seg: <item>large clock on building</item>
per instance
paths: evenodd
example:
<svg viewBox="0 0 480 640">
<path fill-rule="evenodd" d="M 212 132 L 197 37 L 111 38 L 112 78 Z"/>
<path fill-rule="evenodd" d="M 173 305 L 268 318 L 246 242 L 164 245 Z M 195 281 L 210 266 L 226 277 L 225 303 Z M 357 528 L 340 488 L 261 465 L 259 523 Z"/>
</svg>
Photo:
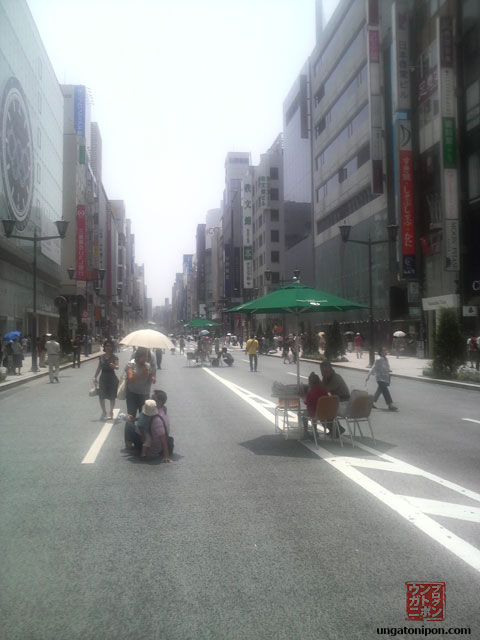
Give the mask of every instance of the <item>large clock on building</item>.
<svg viewBox="0 0 480 640">
<path fill-rule="evenodd" d="M 33 153 L 33 148 L 31 127 L 25 95 L 19 81 L 15 78 L 11 77 L 7 82 L 3 91 L 1 105 L 0 154 L 1 172 L 5 199 L 10 217 L 17 221 L 17 228 L 21 230 L 26 226 L 30 215 L 34 188 Z"/>
</svg>

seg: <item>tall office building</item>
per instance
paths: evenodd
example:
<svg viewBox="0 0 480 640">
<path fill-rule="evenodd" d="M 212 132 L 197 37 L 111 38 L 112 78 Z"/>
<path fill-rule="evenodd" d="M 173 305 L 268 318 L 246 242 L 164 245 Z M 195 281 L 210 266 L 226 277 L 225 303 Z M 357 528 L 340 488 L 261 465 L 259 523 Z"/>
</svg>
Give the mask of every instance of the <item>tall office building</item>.
<svg viewBox="0 0 480 640">
<path fill-rule="evenodd" d="M 252 169 L 252 211 L 253 215 L 252 224 L 253 250 L 253 285 L 261 295 L 268 292 L 269 282 L 273 285 L 278 285 L 282 278 L 283 270 L 284 248 L 283 242 L 284 234 L 283 197 L 283 139 L 280 134 L 267 152 L 261 155 L 259 165 Z M 270 281 L 265 276 L 266 271 L 270 276 Z"/>
<path fill-rule="evenodd" d="M 315 279 L 313 263 L 313 229 L 311 143 L 311 133 L 310 124 L 311 112 L 309 65 L 307 61 L 298 75 L 283 104 L 283 134 L 284 148 L 283 152 L 284 224 L 285 231 L 282 246 L 284 253 L 282 280 L 288 280 L 296 269 L 301 272 L 301 281 L 314 287 Z"/>
<path fill-rule="evenodd" d="M 319 288 L 365 304 L 369 302 L 368 283 L 368 253 L 363 246 L 351 244 L 343 246 L 337 226 L 345 220 L 353 227 L 351 237 L 359 239 L 381 239 L 387 237 L 386 226 L 389 219 L 387 208 L 383 135 L 384 129 L 383 106 L 379 97 L 381 90 L 378 19 L 367 15 L 367 8 L 375 4 L 348 0 L 341 0 L 331 19 L 321 34 L 311 58 L 314 213 L 314 232 L 316 283 Z M 373 285 L 375 316 L 377 320 L 389 319 L 389 297 L 388 244 L 374 247 L 373 274 Z M 378 47 L 373 51 L 374 39 Z"/>
<path fill-rule="evenodd" d="M 14 2 L 0 0 L 0 201 L 0 219 L 9 219 L 16 223 L 14 234 L 33 237 L 34 231 L 39 235 L 57 235 L 54 222 L 62 219 L 63 97 L 54 72 L 26 2 L 22 0 Z M 32 268 L 34 242 L 5 237 L 3 228 L 0 224 L 0 333 L 15 329 L 27 334 L 32 331 L 33 291 Z M 59 284 L 62 240 L 38 242 L 37 259 L 37 329 L 39 334 L 57 331 L 58 311 L 55 305 Z M 68 229 L 67 239 L 71 237 L 72 229 Z"/>
<path fill-rule="evenodd" d="M 225 186 L 222 207 L 222 231 L 224 255 L 224 297 L 232 301 L 240 301 L 240 297 L 243 286 L 242 267 L 242 253 L 243 241 L 241 195 L 241 183 L 245 173 L 251 163 L 249 152 L 228 152 L 225 162 Z"/>
</svg>

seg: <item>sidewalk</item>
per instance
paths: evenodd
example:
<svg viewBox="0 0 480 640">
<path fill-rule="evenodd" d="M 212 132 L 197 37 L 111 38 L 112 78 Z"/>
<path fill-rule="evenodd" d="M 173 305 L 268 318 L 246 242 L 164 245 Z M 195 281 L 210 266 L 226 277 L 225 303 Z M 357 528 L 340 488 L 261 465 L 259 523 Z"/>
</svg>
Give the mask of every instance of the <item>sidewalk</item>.
<svg viewBox="0 0 480 640">
<path fill-rule="evenodd" d="M 27 354 L 24 358 L 21 375 L 15 375 L 9 374 L 5 380 L 0 382 L 0 392 L 5 390 L 10 389 L 35 379 L 48 376 L 49 371 L 48 366 L 45 368 L 39 368 L 39 371 L 35 373 L 31 371 L 31 363 L 32 359 L 31 354 Z M 81 364 L 97 358 L 100 356 L 101 351 L 98 351 L 88 356 L 81 355 Z M 60 370 L 71 368 L 73 360 L 71 356 L 70 362 L 60 365 Z"/>
<path fill-rule="evenodd" d="M 387 355 L 392 373 L 392 377 L 396 377 L 415 380 L 423 382 L 444 385 L 473 390 L 480 391 L 480 376 L 478 383 L 465 382 L 450 380 L 443 380 L 427 377 L 423 375 L 423 369 L 427 367 L 430 362 L 430 359 L 421 359 L 414 357 L 407 357 L 401 356 L 397 359 L 395 355 Z M 356 354 L 352 353 L 347 354 L 348 361 L 344 362 L 336 362 L 332 363 L 335 368 L 344 368 L 363 371 L 367 374 L 369 367 L 369 354 L 364 352 L 363 357 L 357 359 Z M 317 363 L 317 360 L 302 357 L 300 361 L 307 362 Z M 268 354 L 272 357 L 282 357 L 280 351 L 275 354 Z"/>
</svg>

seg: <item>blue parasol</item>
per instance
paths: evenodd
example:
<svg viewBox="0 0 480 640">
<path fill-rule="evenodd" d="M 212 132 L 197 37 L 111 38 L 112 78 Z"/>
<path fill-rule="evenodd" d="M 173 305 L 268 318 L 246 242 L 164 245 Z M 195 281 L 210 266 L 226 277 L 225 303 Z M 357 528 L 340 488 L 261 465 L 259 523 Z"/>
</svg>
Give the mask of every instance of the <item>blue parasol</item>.
<svg viewBox="0 0 480 640">
<path fill-rule="evenodd" d="M 8 340 L 13 340 L 20 337 L 21 336 L 21 332 L 17 331 L 12 331 L 4 335 L 4 340 L 10 341 Z"/>
</svg>

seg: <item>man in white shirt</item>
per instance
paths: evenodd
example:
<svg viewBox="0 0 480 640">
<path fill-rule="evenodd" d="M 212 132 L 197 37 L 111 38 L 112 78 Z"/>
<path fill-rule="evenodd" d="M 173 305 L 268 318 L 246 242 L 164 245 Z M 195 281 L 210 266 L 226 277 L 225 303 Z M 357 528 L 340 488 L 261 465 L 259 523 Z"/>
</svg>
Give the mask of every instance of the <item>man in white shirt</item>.
<svg viewBox="0 0 480 640">
<path fill-rule="evenodd" d="M 49 371 L 50 383 L 53 383 L 54 381 L 59 382 L 58 374 L 59 370 L 60 350 L 60 344 L 55 340 L 55 336 L 51 335 L 47 336 L 49 338 L 46 344 L 46 350 L 48 358 Z"/>
</svg>

